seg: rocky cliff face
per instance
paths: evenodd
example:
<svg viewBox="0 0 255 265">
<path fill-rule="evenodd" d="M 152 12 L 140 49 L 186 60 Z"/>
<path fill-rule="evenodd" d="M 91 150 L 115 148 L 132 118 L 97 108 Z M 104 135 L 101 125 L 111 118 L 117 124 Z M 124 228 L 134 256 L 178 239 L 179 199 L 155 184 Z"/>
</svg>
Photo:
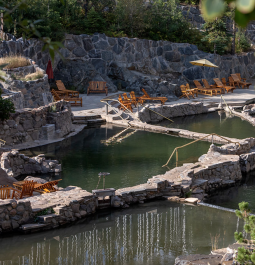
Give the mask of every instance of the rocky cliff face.
<svg viewBox="0 0 255 265">
<path fill-rule="evenodd" d="M 249 78 L 253 76 L 255 72 L 255 58 L 253 53 L 249 53 L 241 56 L 222 56 L 206 53 L 198 50 L 197 46 L 186 43 L 172 43 L 168 41 L 154 41 L 145 39 L 129 38 L 112 38 L 102 34 L 96 33 L 93 35 L 66 35 L 64 42 L 64 48 L 59 49 L 64 58 L 64 60 L 58 55 L 54 63 L 54 75 L 56 80 L 62 79 L 66 86 L 75 86 L 79 90 L 85 92 L 88 86 L 88 82 L 92 80 L 106 80 L 111 93 L 121 89 L 122 90 L 140 92 L 140 88 L 144 88 L 152 95 L 160 95 L 167 96 L 170 100 L 178 97 L 181 93 L 179 86 L 188 82 L 193 86 L 193 80 L 200 80 L 204 78 L 208 79 L 209 83 L 214 83 L 212 78 L 219 77 L 227 77 L 232 73 L 240 73 L 244 77 Z M 42 44 L 36 40 L 23 41 L 19 40 L 8 41 L 0 42 L 0 56 L 9 53 L 22 53 L 26 56 L 34 60 L 41 68 L 45 69 L 50 55 L 46 52 L 41 52 Z M 210 68 L 190 65 L 190 61 L 201 59 L 204 58 L 219 66 L 219 68 Z"/>
</svg>

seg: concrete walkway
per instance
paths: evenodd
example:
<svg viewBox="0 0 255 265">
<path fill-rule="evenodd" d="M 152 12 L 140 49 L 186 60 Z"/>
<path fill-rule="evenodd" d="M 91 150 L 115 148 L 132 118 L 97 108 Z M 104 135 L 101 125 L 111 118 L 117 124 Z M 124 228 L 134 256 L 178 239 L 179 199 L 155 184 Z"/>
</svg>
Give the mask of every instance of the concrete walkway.
<svg viewBox="0 0 255 265">
<path fill-rule="evenodd" d="M 83 102 L 83 107 L 72 107 L 72 109 L 74 116 L 92 116 L 105 114 L 105 104 L 99 101 L 107 96 L 105 94 L 90 94 L 89 96 L 85 95 L 81 95 Z M 231 106 L 243 106 L 247 100 L 255 99 L 255 86 L 253 85 L 248 89 L 235 89 L 233 93 L 227 93 L 222 95 L 227 104 Z M 176 100 L 177 101 L 166 102 L 165 105 L 171 105 L 179 103 L 196 102 L 202 102 L 206 106 L 213 107 L 217 107 L 220 102 L 224 103 L 220 95 L 216 96 L 211 96 L 199 95 L 194 99 L 190 99 L 184 98 Z M 119 91 L 115 93 L 109 93 L 107 97 L 113 97 L 117 99 L 118 95 L 125 92 Z M 251 80 L 253 84 L 255 84 L 255 80 Z"/>
</svg>

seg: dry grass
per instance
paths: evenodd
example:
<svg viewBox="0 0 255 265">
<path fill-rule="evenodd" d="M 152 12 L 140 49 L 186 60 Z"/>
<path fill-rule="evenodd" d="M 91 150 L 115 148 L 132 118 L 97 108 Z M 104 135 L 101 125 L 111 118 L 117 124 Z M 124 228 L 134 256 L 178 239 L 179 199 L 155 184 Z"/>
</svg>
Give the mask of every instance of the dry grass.
<svg viewBox="0 0 255 265">
<path fill-rule="evenodd" d="M 43 77 L 44 75 L 43 71 L 38 70 L 34 73 L 32 73 L 27 75 L 23 78 L 20 80 L 25 81 L 30 81 L 39 79 Z"/>
<path fill-rule="evenodd" d="M 0 59 L 0 65 L 4 66 L 4 69 L 9 69 L 21 67 L 26 66 L 31 64 L 29 60 L 26 58 L 22 56 L 18 55 L 10 55 L 12 56 L 8 56 L 1 58 Z"/>
</svg>

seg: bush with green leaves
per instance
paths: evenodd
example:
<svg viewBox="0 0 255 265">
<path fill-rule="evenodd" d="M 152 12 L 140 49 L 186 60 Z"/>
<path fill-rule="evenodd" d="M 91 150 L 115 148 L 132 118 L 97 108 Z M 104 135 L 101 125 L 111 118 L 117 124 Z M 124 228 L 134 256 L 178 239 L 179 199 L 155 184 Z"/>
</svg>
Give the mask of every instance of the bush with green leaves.
<svg viewBox="0 0 255 265">
<path fill-rule="evenodd" d="M 251 210 L 249 207 L 249 203 L 247 202 L 243 202 L 239 203 L 239 210 L 236 210 L 236 214 L 238 218 L 243 219 L 245 223 L 244 228 L 245 232 L 249 235 L 249 238 L 244 238 L 244 236 L 242 232 L 239 233 L 237 232 L 234 233 L 235 238 L 238 243 L 249 243 L 253 242 L 254 244 L 255 236 L 255 216 L 251 214 Z M 236 259 L 240 264 L 255 264 L 255 249 L 250 249 L 243 247 L 239 247 Z"/>
<path fill-rule="evenodd" d="M 11 113 L 15 113 L 15 109 L 14 104 L 10 99 L 3 99 L 1 95 L 2 93 L 1 88 L 0 91 L 0 120 L 3 121 L 9 119 Z"/>
<path fill-rule="evenodd" d="M 241 28 L 239 28 L 236 35 L 235 42 L 236 49 L 236 53 L 246 52 L 250 50 L 251 48 L 251 44 L 249 38 L 245 35 L 245 31 Z"/>
</svg>

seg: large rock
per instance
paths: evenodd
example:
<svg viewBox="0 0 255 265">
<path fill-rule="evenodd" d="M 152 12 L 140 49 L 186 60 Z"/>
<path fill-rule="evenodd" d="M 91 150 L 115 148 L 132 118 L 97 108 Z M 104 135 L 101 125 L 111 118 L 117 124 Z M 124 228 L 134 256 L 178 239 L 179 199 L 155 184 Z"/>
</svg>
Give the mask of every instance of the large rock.
<svg viewBox="0 0 255 265">
<path fill-rule="evenodd" d="M 1 168 L 0 169 L 0 185 L 5 185 L 12 186 L 15 181 L 16 183 L 16 179 L 13 178 L 8 176 L 6 172 Z"/>
<path fill-rule="evenodd" d="M 175 260 L 175 265 L 209 265 L 207 264 L 214 265 L 219 265 L 223 256 L 221 255 L 207 255 L 193 254 L 195 255 L 181 256 L 177 257 Z"/>
</svg>

